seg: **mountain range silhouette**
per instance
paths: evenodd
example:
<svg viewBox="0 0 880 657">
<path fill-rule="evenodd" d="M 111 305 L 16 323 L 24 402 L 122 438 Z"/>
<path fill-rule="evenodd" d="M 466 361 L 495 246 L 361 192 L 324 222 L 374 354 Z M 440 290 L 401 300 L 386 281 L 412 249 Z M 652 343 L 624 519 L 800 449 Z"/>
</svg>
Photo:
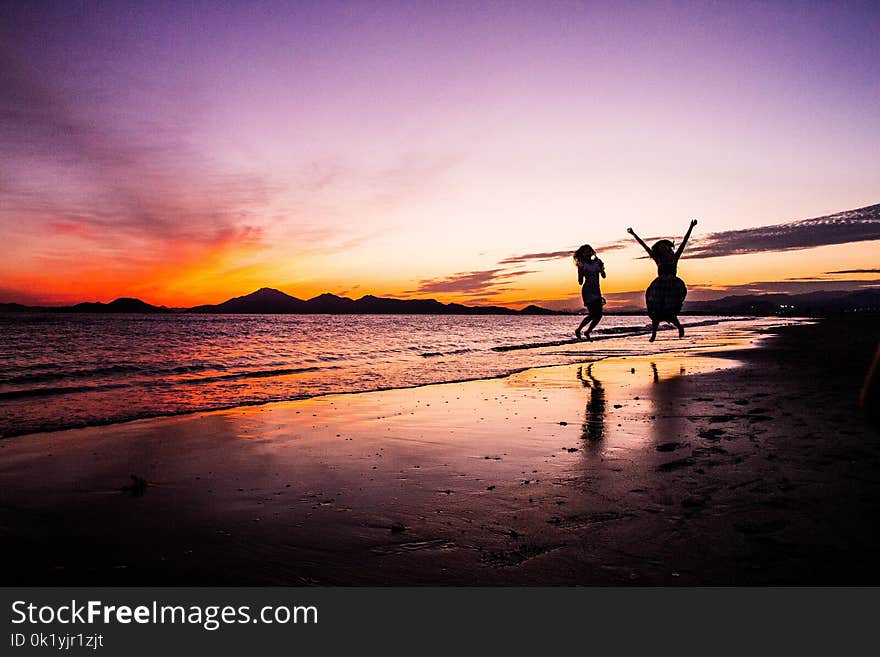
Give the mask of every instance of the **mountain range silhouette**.
<svg viewBox="0 0 880 657">
<path fill-rule="evenodd" d="M 325 293 L 307 300 L 300 299 L 275 289 L 265 287 L 247 295 L 233 298 L 218 304 L 201 305 L 190 308 L 172 308 L 152 305 L 138 299 L 120 298 L 109 303 L 87 302 L 62 307 L 32 306 L 12 303 L 0 304 L 0 312 L 65 312 L 88 313 L 151 313 L 244 314 L 432 314 L 455 315 L 542 315 L 569 314 L 563 311 L 556 311 L 531 305 L 519 310 L 498 306 L 467 306 L 455 303 L 445 304 L 433 299 L 405 299 L 385 298 L 369 295 L 356 299 Z"/>
<path fill-rule="evenodd" d="M 172 308 L 152 305 L 139 299 L 123 297 L 108 303 L 96 302 L 84 302 L 69 306 L 30 306 L 14 303 L 0 303 L 0 312 L 9 313 L 21 312 L 122 313 L 152 314 L 169 313 L 221 314 L 421 314 L 454 315 L 572 315 L 574 311 L 558 311 L 531 305 L 519 310 L 498 306 L 467 306 L 456 303 L 443 303 L 433 299 L 408 299 L 386 298 L 367 295 L 357 299 L 327 293 L 305 300 L 287 294 L 276 289 L 264 287 L 250 294 L 233 298 L 218 304 L 201 305 L 190 308 Z M 880 287 L 848 291 L 822 291 L 798 294 L 735 295 L 713 300 L 687 302 L 684 308 L 684 314 L 717 315 L 750 315 L 754 316 L 777 315 L 813 316 L 848 312 L 880 312 Z M 643 314 L 640 309 L 629 309 L 615 314 Z"/>
</svg>

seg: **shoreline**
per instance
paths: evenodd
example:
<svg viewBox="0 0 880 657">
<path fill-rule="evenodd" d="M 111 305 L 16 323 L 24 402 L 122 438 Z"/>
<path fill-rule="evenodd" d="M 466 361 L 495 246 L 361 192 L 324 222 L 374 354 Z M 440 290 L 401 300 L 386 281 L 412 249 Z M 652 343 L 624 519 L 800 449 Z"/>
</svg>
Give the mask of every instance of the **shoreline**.
<svg viewBox="0 0 880 657">
<path fill-rule="evenodd" d="M 796 325 L 758 336 L 759 348 L 713 346 L 641 356 L 615 356 L 590 363 L 535 368 L 502 378 L 343 395 L 27 436 L 0 442 L 0 536 L 10 552 L 2 568 L 6 584 L 461 584 L 465 585 L 860 583 L 877 582 L 878 441 L 848 403 L 847 391 L 860 381 L 856 370 L 840 372 L 844 358 L 856 359 L 880 322 L 863 318 Z M 808 350 L 817 335 L 827 340 L 819 354 Z"/>
<path fill-rule="evenodd" d="M 39 426 L 18 431 L 8 431 L 0 436 L 0 441 L 28 436 L 105 427 L 152 419 L 170 419 L 194 414 L 232 411 L 236 409 L 294 402 L 335 395 L 359 394 L 418 388 L 431 385 L 485 381 L 512 376 L 533 369 L 561 366 L 566 362 L 558 362 L 542 364 L 536 362 L 507 369 L 495 374 L 482 374 L 444 380 L 393 385 L 364 389 L 318 392 L 304 392 L 300 395 L 268 400 L 239 401 L 235 403 L 182 410 L 156 411 L 100 420 L 69 422 L 62 426 Z M 571 338 L 557 341 L 531 344 L 517 344 L 492 347 L 483 352 L 475 351 L 475 355 L 485 356 L 491 353 L 502 353 L 532 350 L 536 358 L 540 358 L 543 352 L 558 347 L 586 347 L 611 340 L 624 342 L 650 333 L 650 327 L 612 327 L 590 341 Z M 734 332 L 742 334 L 741 323 L 746 322 L 745 332 L 754 329 L 749 325 L 759 322 L 768 322 L 763 328 L 781 323 L 807 323 L 815 320 L 808 318 L 780 318 L 730 317 L 684 325 L 686 329 L 701 329 L 705 327 L 729 324 Z M 662 339 L 663 334 L 672 332 L 672 327 L 666 326 L 661 328 L 661 340 L 655 347 L 657 353 L 693 349 L 696 345 Z M 603 347 L 609 351 L 602 352 L 602 345 L 598 353 L 582 352 L 576 354 L 577 361 L 594 362 L 615 357 L 615 344 Z M 430 362 L 436 357 L 444 357 L 457 354 L 418 354 Z M 307 368 L 298 372 L 317 371 L 321 368 Z M 568 353 L 568 361 L 576 355 Z M 47 395 L 47 400 L 51 401 L 52 395 Z"/>
</svg>

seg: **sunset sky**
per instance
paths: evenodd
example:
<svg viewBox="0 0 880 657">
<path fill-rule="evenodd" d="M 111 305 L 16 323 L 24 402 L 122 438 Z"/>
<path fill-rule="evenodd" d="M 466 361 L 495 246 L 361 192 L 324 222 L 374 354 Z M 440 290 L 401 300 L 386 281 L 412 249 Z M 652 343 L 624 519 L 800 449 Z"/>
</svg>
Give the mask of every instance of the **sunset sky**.
<svg viewBox="0 0 880 657">
<path fill-rule="evenodd" d="M 324 2 L 4 2 L 0 11 L 0 223 L 6 249 L 0 264 L 0 302 L 61 303 L 131 296 L 172 307 L 216 302 L 268 285 L 305 299 L 323 292 L 433 298 L 476 304 L 578 306 L 579 291 L 569 252 L 585 241 L 597 247 L 609 273 L 602 289 L 619 304 L 638 297 L 656 271 L 624 231 L 631 225 L 645 238 L 682 235 L 691 217 L 701 220 L 680 271 L 695 298 L 752 291 L 800 291 L 880 285 L 880 206 L 822 221 L 802 221 L 880 204 L 880 2 Z"/>
</svg>

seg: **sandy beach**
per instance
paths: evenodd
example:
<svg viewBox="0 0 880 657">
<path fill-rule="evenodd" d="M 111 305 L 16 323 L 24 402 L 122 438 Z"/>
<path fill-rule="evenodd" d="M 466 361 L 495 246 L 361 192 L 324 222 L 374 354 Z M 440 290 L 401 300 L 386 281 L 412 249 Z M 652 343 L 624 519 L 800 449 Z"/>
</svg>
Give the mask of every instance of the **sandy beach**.
<svg viewBox="0 0 880 657">
<path fill-rule="evenodd" d="M 0 441 L 0 539 L 3 543 L 2 581 L 6 584 L 566 585 L 825 584 L 879 582 L 880 440 L 857 412 L 858 391 L 880 334 L 877 317 L 804 323 L 759 334 L 742 332 L 712 344 L 668 352 L 669 334 L 661 335 L 657 355 L 613 357 L 589 364 L 537 368 L 503 378 L 319 398 L 13 438 Z"/>
</svg>

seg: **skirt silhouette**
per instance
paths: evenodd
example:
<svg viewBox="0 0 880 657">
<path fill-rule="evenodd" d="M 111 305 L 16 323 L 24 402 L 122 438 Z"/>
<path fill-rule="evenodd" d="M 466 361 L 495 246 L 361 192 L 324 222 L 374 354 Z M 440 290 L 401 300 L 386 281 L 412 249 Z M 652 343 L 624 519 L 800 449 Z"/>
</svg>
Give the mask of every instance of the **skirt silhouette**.
<svg viewBox="0 0 880 657">
<path fill-rule="evenodd" d="M 646 304 L 649 317 L 653 320 L 658 320 L 662 321 L 678 315 L 681 311 L 683 303 L 687 294 L 686 284 L 676 276 L 659 276 L 652 281 L 646 292 Z"/>
</svg>

